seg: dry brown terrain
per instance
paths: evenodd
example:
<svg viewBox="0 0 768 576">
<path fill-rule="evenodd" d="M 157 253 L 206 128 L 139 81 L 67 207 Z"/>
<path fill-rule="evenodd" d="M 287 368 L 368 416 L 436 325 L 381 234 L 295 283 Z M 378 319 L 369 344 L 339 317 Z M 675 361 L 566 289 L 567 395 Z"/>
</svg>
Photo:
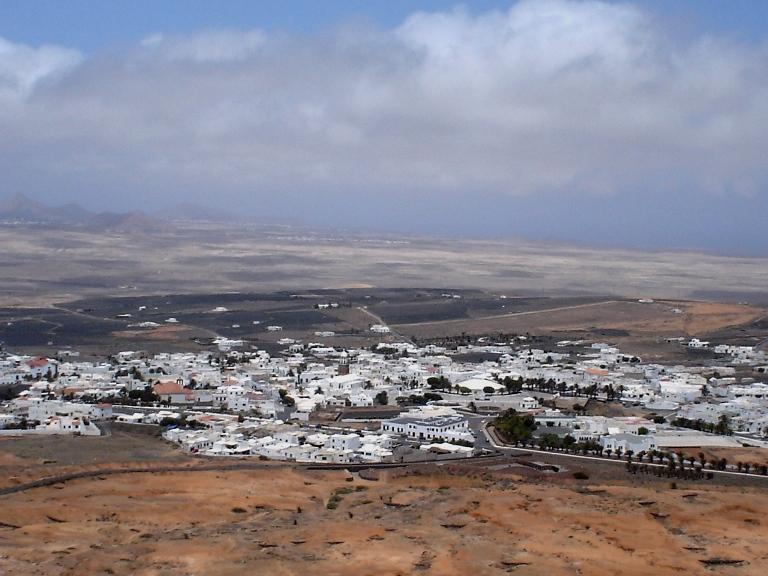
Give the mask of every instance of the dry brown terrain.
<svg viewBox="0 0 768 576">
<path fill-rule="evenodd" d="M 747 305 L 689 301 L 665 301 L 650 303 L 610 300 L 603 302 L 490 316 L 481 318 L 437 321 L 395 325 L 396 330 L 420 337 L 436 337 L 448 333 L 523 332 L 544 333 L 602 329 L 627 331 L 634 335 L 645 334 L 655 336 L 702 335 L 730 326 L 746 324 L 764 316 L 766 312 L 763 308 Z M 682 311 L 677 314 L 674 309 Z"/>
<path fill-rule="evenodd" d="M 653 318 L 632 319 L 614 324 L 609 321 L 606 327 L 611 328 L 620 328 L 633 332 L 641 332 L 661 334 L 681 333 L 687 335 L 707 334 L 731 326 L 746 324 L 764 316 L 766 311 L 757 307 L 738 304 L 730 304 L 714 302 L 690 302 L 675 301 L 654 303 L 650 305 L 658 312 L 658 316 Z M 681 314 L 668 314 L 670 307 L 681 310 Z"/>
<path fill-rule="evenodd" d="M 192 332 L 189 327 L 182 325 L 175 325 L 173 326 L 161 326 L 149 329 L 144 329 L 117 331 L 112 333 L 113 338 L 128 339 L 134 338 L 138 340 L 171 341 L 187 338 L 191 335 L 198 335 L 201 329 L 196 329 Z M 208 335 L 216 336 L 210 332 Z"/>
<path fill-rule="evenodd" d="M 703 448 L 686 449 L 682 451 L 688 456 L 692 456 L 698 459 L 700 454 L 703 453 L 705 458 L 708 460 L 725 458 L 729 463 L 735 464 L 739 462 L 762 465 L 768 464 L 768 451 L 762 448 L 738 447 L 740 448 L 718 447 L 701 447 Z"/>
<path fill-rule="evenodd" d="M 247 573 L 357 575 L 402 575 L 416 573 L 442 575 L 549 574 L 713 574 L 763 575 L 768 567 L 768 531 L 765 526 L 768 494 L 749 489 L 700 487 L 670 490 L 622 485 L 584 485 L 574 480 L 531 482 L 515 477 L 473 477 L 439 472 L 370 481 L 355 478 L 350 483 L 345 472 L 303 472 L 285 469 L 245 472 L 196 472 L 112 476 L 101 480 L 81 480 L 0 498 L 0 521 L 11 526 L 0 528 L 0 572 L 17 575 L 133 574 L 143 576 L 190 574 L 221 576 Z M 739 563 L 706 567 L 705 562 L 723 560 Z M 327 507 L 335 492 L 339 503 L 333 510 Z"/>
</svg>

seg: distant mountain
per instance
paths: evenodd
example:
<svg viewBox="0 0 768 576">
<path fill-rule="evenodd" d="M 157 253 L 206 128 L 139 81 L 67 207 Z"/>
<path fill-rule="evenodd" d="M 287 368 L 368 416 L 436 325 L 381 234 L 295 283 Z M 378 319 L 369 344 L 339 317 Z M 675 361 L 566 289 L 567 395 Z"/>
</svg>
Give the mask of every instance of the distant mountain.
<svg viewBox="0 0 768 576">
<path fill-rule="evenodd" d="M 60 206 L 49 206 L 28 197 L 21 193 L 17 193 L 4 200 L 0 201 L 0 221 L 10 221 L 22 223 L 45 223 L 53 226 L 82 228 L 94 231 L 130 233 L 149 232 L 157 232 L 167 227 L 163 222 L 140 211 L 124 213 L 112 212 L 94 213 L 75 203 L 70 203 Z"/>
<path fill-rule="evenodd" d="M 141 211 L 132 211 L 134 212 L 122 213 L 105 212 L 94 215 L 88 223 L 90 228 L 97 230 L 128 233 L 151 232 L 158 232 L 168 227 L 163 222 Z"/>
<path fill-rule="evenodd" d="M 20 193 L 17 193 L 0 202 L 0 218 L 4 219 L 31 220 L 48 220 L 52 216 L 48 207 Z"/>
<path fill-rule="evenodd" d="M 57 217 L 67 222 L 85 223 L 95 216 L 93 213 L 76 203 L 69 203 L 64 205 L 49 209 L 56 212 Z"/>
</svg>

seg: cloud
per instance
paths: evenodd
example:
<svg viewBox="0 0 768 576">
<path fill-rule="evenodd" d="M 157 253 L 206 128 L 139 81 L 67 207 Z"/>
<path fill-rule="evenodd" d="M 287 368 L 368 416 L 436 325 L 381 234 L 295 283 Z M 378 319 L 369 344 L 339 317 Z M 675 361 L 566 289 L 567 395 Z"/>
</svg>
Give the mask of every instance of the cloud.
<svg viewBox="0 0 768 576">
<path fill-rule="evenodd" d="M 17 186 L 73 191 L 92 198 L 119 190 L 118 200 L 140 202 L 185 197 L 220 199 L 254 208 L 287 192 L 313 204 L 396 194 L 399 198 L 489 194 L 517 197 L 553 196 L 618 198 L 664 189 L 682 191 L 695 202 L 710 194 L 745 198 L 766 195 L 768 137 L 768 54 L 764 45 L 738 45 L 713 36 L 681 41 L 655 16 L 631 4 L 558 0 L 522 1 L 505 10 L 474 15 L 462 10 L 413 14 L 394 30 L 342 28 L 313 36 L 294 36 L 258 31 L 209 31 L 187 36 L 153 36 L 126 50 L 83 58 L 75 51 L 50 47 L 33 48 L 0 42 L 0 167 Z M 9 98 L 23 107 L 8 115 Z"/>
<path fill-rule="evenodd" d="M 140 45 L 148 52 L 147 57 L 158 57 L 178 61 L 188 61 L 206 63 L 217 63 L 244 60 L 254 55 L 263 45 L 266 39 L 264 34 L 258 30 L 239 32 L 224 30 L 210 30 L 186 37 L 167 37 L 161 34 L 156 34 L 141 40 Z"/>
<path fill-rule="evenodd" d="M 14 44 L 0 37 L 0 105 L 11 105 L 31 92 L 37 84 L 48 78 L 52 78 L 69 70 L 78 64 L 82 58 L 78 51 L 55 46 L 43 46 L 35 48 L 20 44 Z"/>
</svg>

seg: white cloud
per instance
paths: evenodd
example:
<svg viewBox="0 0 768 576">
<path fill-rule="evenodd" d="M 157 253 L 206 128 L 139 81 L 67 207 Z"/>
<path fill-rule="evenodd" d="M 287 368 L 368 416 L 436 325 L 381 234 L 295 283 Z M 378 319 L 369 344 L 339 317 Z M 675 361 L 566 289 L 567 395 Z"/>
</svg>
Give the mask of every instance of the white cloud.
<svg viewBox="0 0 768 576">
<path fill-rule="evenodd" d="M 43 46 L 36 48 L 10 42 L 0 37 L 0 105 L 4 101 L 8 103 L 27 96 L 39 82 L 62 73 L 76 66 L 82 59 L 78 51 L 68 49 L 56 46 Z"/>
<path fill-rule="evenodd" d="M 260 30 L 254 30 L 243 32 L 228 30 L 211 30 L 184 37 L 177 36 L 167 37 L 161 34 L 156 34 L 142 40 L 139 45 L 149 52 L 150 57 L 157 56 L 171 60 L 186 60 L 204 63 L 226 62 L 244 60 L 254 55 L 263 45 L 265 41 L 265 36 Z"/>
<path fill-rule="evenodd" d="M 414 14 L 396 29 L 353 34 L 343 31 L 308 37 L 271 36 L 259 31 L 210 31 L 183 37 L 152 36 L 124 53 L 97 55 L 78 66 L 79 54 L 58 48 L 29 48 L 0 41 L 0 90 L 27 97 L 22 114 L 6 115 L 0 127 L 1 168 L 39 186 L 70 181 L 82 188 L 117 182 L 144 200 L 151 194 L 209 193 L 231 199 L 262 198 L 285 190 L 340 199 L 390 192 L 538 194 L 629 194 L 641 189 L 669 186 L 690 191 L 692 198 L 709 193 L 765 194 L 768 111 L 768 58 L 762 45 L 737 46 L 712 37 L 676 43 L 651 16 L 631 4 L 544 0 L 519 2 L 506 11 L 472 15 L 461 10 Z"/>
</svg>

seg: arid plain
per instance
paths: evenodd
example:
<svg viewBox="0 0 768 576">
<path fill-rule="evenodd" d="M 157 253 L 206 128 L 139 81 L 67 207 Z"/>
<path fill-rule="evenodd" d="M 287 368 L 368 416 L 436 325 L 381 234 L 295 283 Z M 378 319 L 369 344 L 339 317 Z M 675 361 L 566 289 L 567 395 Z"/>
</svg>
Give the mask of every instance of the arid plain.
<svg viewBox="0 0 768 576">
<path fill-rule="evenodd" d="M 763 258 L 738 258 L 676 251 L 652 252 L 595 249 L 508 241 L 476 241 L 414 237 L 363 236 L 345 232 L 333 233 L 285 227 L 266 227 L 239 223 L 223 224 L 176 223 L 165 230 L 122 234 L 71 229 L 16 227 L 0 227 L 1 304 L 27 306 L 89 295 L 127 295 L 161 293 L 291 290 L 349 287 L 442 287 L 486 289 L 529 295 L 611 294 L 634 297 L 717 299 L 768 301 L 768 262 Z"/>
</svg>

